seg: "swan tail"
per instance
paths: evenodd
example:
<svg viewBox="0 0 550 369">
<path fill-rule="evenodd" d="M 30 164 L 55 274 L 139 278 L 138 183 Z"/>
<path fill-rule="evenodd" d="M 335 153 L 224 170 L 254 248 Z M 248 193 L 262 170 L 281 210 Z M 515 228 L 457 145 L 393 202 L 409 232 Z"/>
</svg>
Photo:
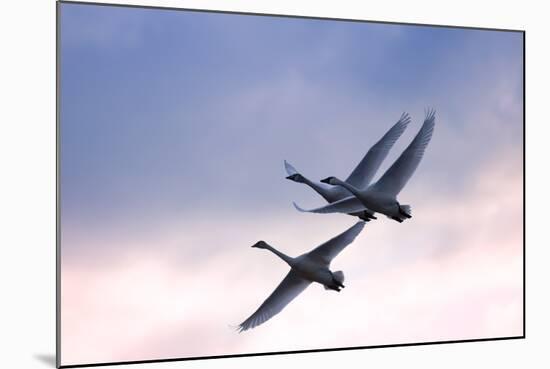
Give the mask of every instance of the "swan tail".
<svg viewBox="0 0 550 369">
<path fill-rule="evenodd" d="M 412 210 L 410 205 L 400 205 L 401 211 L 402 211 L 404 216 L 408 218 L 410 218 L 412 213 Z"/>
<path fill-rule="evenodd" d="M 344 281 L 344 273 L 341 271 L 337 271 L 332 273 L 332 277 L 333 281 L 332 282 L 336 285 L 334 286 L 330 286 L 324 285 L 324 289 L 327 290 L 334 290 L 339 291 L 341 290 L 339 289 L 344 287 L 343 283 Z"/>
<path fill-rule="evenodd" d="M 335 271 L 337 272 L 333 272 L 333 278 L 338 282 L 341 284 L 343 284 L 344 280 L 344 275 L 343 271 Z"/>
</svg>

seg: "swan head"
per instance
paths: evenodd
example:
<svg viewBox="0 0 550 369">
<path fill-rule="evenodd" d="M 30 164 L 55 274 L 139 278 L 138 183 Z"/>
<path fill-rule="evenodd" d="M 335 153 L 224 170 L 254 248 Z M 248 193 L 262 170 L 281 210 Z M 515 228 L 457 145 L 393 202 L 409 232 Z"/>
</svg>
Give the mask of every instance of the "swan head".
<svg viewBox="0 0 550 369">
<path fill-rule="evenodd" d="M 305 181 L 304 177 L 300 174 L 299 173 L 295 173 L 295 174 L 290 175 L 285 178 L 295 182 L 302 183 Z"/>
<path fill-rule="evenodd" d="M 339 181 L 336 177 L 331 176 L 321 180 L 320 182 L 325 183 L 332 185 L 336 185 L 340 182 Z"/>
<path fill-rule="evenodd" d="M 254 248 L 258 248 L 263 249 L 267 248 L 268 244 L 265 241 L 261 240 L 259 241 L 250 247 Z"/>
</svg>

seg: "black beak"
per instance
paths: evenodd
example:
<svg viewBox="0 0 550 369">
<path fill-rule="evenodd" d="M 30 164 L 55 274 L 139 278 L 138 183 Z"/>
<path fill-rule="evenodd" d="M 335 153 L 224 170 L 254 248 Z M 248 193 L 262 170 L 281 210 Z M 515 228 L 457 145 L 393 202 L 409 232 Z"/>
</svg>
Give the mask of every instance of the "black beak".
<svg viewBox="0 0 550 369">
<path fill-rule="evenodd" d="M 263 241 L 259 241 L 257 242 L 253 245 L 250 247 L 255 248 L 259 248 L 262 243 L 264 243 Z"/>
<path fill-rule="evenodd" d="M 293 175 L 288 175 L 290 176 L 285 177 L 286 179 L 293 180 Z"/>
<path fill-rule="evenodd" d="M 330 177 L 323 179 L 319 182 L 330 184 L 329 181 L 330 181 Z"/>
</svg>

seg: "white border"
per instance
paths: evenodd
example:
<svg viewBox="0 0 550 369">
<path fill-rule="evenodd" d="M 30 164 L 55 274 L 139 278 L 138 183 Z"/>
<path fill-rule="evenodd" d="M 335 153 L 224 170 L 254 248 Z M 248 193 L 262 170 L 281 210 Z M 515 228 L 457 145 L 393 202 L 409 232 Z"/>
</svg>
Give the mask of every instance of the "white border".
<svg viewBox="0 0 550 369">
<path fill-rule="evenodd" d="M 546 367 L 549 361 L 545 353 L 550 335 L 548 287 L 546 281 L 550 279 L 547 264 L 550 259 L 548 234 L 545 230 L 550 203 L 548 197 L 548 127 L 545 107 L 548 103 L 548 69 L 550 65 L 547 26 L 543 8 L 521 2 L 508 3 L 492 1 L 388 1 L 349 1 L 345 3 L 332 1 L 242 0 L 199 0 L 173 1 L 141 1 L 123 2 L 135 4 L 345 18 L 523 29 L 527 30 L 527 205 L 527 339 L 522 340 L 333 352 L 134 365 L 133 368 L 216 368 L 239 367 L 245 368 L 295 366 L 326 368 L 403 367 L 413 368 Z M 1 58 L 2 114 L 0 136 L 1 189 L 0 194 L 0 244 L 2 248 L 2 305 L 0 342 L 2 367 L 52 367 L 47 358 L 55 353 L 54 245 L 55 238 L 55 2 L 50 0 L 12 1 L 2 3 L 0 38 L 3 54 Z"/>
</svg>

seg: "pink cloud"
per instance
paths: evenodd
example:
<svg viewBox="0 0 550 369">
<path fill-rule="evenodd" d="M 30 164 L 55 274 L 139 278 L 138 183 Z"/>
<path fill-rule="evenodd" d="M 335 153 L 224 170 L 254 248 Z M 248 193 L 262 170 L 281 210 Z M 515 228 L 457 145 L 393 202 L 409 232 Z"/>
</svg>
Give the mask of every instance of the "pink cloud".
<svg viewBox="0 0 550 369">
<path fill-rule="evenodd" d="M 230 354 L 412 342 L 522 335 L 522 188 L 521 163 L 512 152 L 482 168 L 467 188 L 453 197 L 429 197 L 418 185 L 402 196 L 414 206 L 414 219 L 401 225 L 381 218 L 374 224 L 369 224 L 359 238 L 334 261 L 333 268 L 345 270 L 348 287 L 341 294 L 327 292 L 320 286 L 312 285 L 279 315 L 253 331 L 237 334 L 229 325 L 240 323 L 267 297 L 286 273 L 286 266 L 270 254 L 248 248 L 254 240 L 264 238 L 293 256 L 305 251 L 347 227 L 353 220 L 347 217 L 294 214 L 269 218 L 228 219 L 215 225 L 199 220 L 188 220 L 183 231 L 180 223 L 168 224 L 146 237 L 102 237 L 107 246 L 90 258 L 104 261 L 92 263 L 73 258 L 64 259 L 62 274 L 62 364 Z M 97 241 L 87 236 L 72 235 L 71 242 L 91 244 Z"/>
</svg>

